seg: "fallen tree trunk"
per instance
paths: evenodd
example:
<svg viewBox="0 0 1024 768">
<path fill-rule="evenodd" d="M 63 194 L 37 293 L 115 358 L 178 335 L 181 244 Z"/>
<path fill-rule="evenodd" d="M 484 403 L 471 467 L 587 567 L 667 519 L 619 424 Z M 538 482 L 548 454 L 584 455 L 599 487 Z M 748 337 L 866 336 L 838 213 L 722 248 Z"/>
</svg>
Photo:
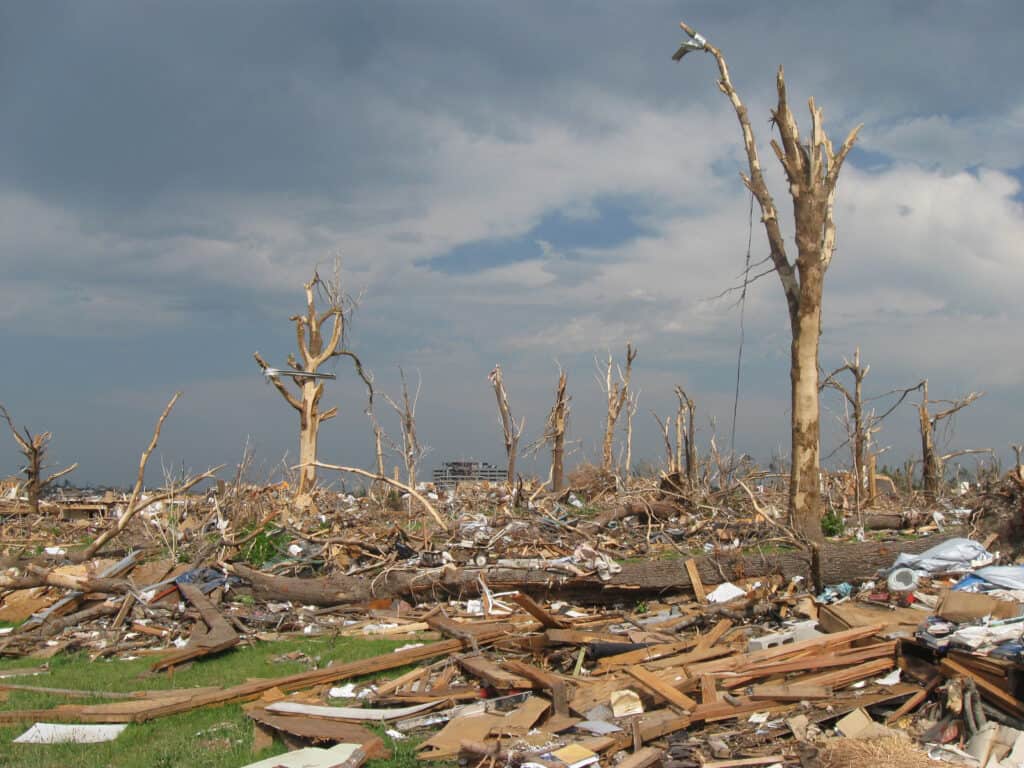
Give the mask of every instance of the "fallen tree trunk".
<svg viewBox="0 0 1024 768">
<path fill-rule="evenodd" d="M 522 567 L 489 566 L 481 568 L 460 568 L 391 570 L 373 579 L 336 575 L 318 578 L 295 578 L 266 574 L 237 562 L 229 567 L 251 585 L 255 594 L 262 599 L 287 600 L 322 606 L 362 602 L 381 597 L 399 597 L 434 600 L 454 596 L 461 597 L 478 594 L 482 575 L 490 589 L 501 591 L 514 589 L 546 597 L 570 597 L 581 602 L 606 602 L 620 597 L 670 593 L 691 590 L 691 581 L 681 558 L 622 563 L 622 570 L 607 581 L 600 580 L 597 575 L 578 576 L 541 568 L 533 564 Z M 823 582 L 829 584 L 874 577 L 879 569 L 890 567 L 900 552 L 918 553 L 964 532 L 948 530 L 945 534 L 910 541 L 882 542 L 826 543 L 821 549 Z M 787 578 L 810 576 L 810 555 L 803 551 L 793 550 L 760 554 L 730 553 L 693 558 L 701 580 L 706 586 L 748 577 L 779 574 Z"/>
</svg>

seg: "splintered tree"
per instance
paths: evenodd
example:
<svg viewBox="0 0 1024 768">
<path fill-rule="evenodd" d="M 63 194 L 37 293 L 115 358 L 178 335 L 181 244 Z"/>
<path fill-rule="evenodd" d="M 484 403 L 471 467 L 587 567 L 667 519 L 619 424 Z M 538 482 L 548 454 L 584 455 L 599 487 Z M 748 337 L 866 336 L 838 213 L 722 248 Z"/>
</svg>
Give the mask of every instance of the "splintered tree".
<svg viewBox="0 0 1024 768">
<path fill-rule="evenodd" d="M 564 478 L 564 441 L 569 411 L 568 398 L 566 393 L 567 375 L 565 371 L 560 369 L 558 382 L 555 393 L 555 401 L 548 417 L 545 433 L 545 437 L 551 444 L 552 461 L 551 468 L 551 489 L 556 493 L 562 490 Z"/>
<path fill-rule="evenodd" d="M 957 456 L 978 453 L 989 453 L 990 449 L 969 449 L 943 454 L 937 452 L 934 433 L 940 422 L 948 419 L 956 413 L 982 397 L 984 393 L 972 392 L 957 400 L 930 400 L 928 396 L 928 382 L 926 378 L 920 383 L 922 398 L 918 407 L 920 430 L 922 445 L 922 476 L 925 493 L 933 498 L 939 494 L 945 472 L 945 462 Z M 940 406 L 941 410 L 932 413 L 931 406 Z"/>
<path fill-rule="evenodd" d="M 860 350 L 856 348 L 852 361 L 844 359 L 844 364 L 827 375 L 822 382 L 821 387 L 828 387 L 836 390 L 843 396 L 851 412 L 852 421 L 848 430 L 853 452 L 853 467 L 855 484 L 855 504 L 859 512 L 867 479 L 868 467 L 867 449 L 871 434 L 871 420 L 865 418 L 863 391 L 863 382 L 871 367 L 861 365 Z M 853 379 L 853 388 L 852 392 L 835 377 L 844 372 L 849 372 Z"/>
<path fill-rule="evenodd" d="M 43 491 L 57 479 L 67 475 L 77 468 L 77 462 L 44 478 L 44 461 L 53 433 L 47 432 L 32 435 L 27 428 L 23 428 L 24 435 L 19 433 L 5 407 L 0 404 L 0 412 L 8 424 L 12 436 L 25 460 L 25 465 L 21 470 L 26 478 L 25 489 L 29 505 L 33 513 L 38 514 L 40 497 Z"/>
<path fill-rule="evenodd" d="M 675 459 L 676 471 L 683 472 L 685 454 L 685 473 L 688 485 L 692 489 L 696 488 L 698 481 L 697 477 L 698 465 L 696 447 L 695 402 L 687 394 L 681 386 L 676 386 L 675 391 L 678 401 L 678 405 L 675 424 L 676 434 L 676 455 Z"/>
<path fill-rule="evenodd" d="M 508 398 L 503 381 L 501 366 L 497 364 L 488 375 L 488 379 L 495 393 L 502 426 L 507 462 L 507 478 L 510 484 L 514 484 L 516 479 L 515 473 L 519 442 L 526 420 L 521 420 L 517 423 L 512 415 Z"/>
<path fill-rule="evenodd" d="M 418 438 L 416 428 L 416 409 L 423 379 L 419 377 L 415 394 L 410 398 L 407 382 L 403 369 L 399 368 L 402 389 L 401 404 L 385 393 L 383 396 L 395 411 L 399 418 L 402 443 L 400 450 L 406 470 L 407 481 L 409 486 L 415 488 L 417 481 L 417 473 L 420 462 L 429 449 L 421 445 Z M 382 464 L 382 458 L 379 453 L 378 467 Z"/>
<path fill-rule="evenodd" d="M 820 449 L 820 410 L 818 386 L 818 358 L 824 277 L 834 251 L 836 235 L 833 212 L 837 178 L 861 127 L 853 128 L 837 153 L 824 131 L 822 112 L 810 98 L 811 135 L 804 142 L 789 106 L 783 69 L 779 67 L 776 82 L 778 101 L 771 120 L 780 133 L 781 145 L 773 139 L 770 144 L 785 171 L 793 204 L 797 253 L 795 263 L 788 257 L 776 206 L 765 182 L 748 113 L 734 87 L 723 54 L 684 22 L 679 25 L 689 37 L 672 58 L 678 61 L 690 51 L 704 51 L 714 56 L 719 72 L 718 88 L 729 98 L 740 124 L 750 172 L 740 177 L 758 203 L 769 244 L 770 259 L 783 287 L 791 328 L 791 432 L 792 450 L 788 509 L 795 528 L 810 542 L 821 542 Z"/>
<path fill-rule="evenodd" d="M 300 415 L 299 464 L 299 486 L 297 492 L 299 498 L 309 493 L 316 483 L 317 444 L 320 425 L 336 416 L 339 410 L 335 407 L 320 411 L 320 403 L 324 390 L 323 378 L 335 378 L 330 374 L 319 373 L 319 368 L 332 358 L 346 356 L 352 358 L 357 372 L 372 393 L 371 381 L 364 372 L 359 358 L 351 351 L 345 348 L 345 331 L 354 306 L 341 291 L 340 271 L 336 265 L 334 278 L 329 281 L 323 280 L 317 271 L 305 286 L 307 308 L 305 313 L 290 318 L 295 324 L 297 345 L 301 360 L 297 360 L 294 354 L 289 354 L 287 361 L 292 370 L 280 370 L 270 367 L 258 352 L 254 353 L 254 359 L 282 396 Z M 285 376 L 290 377 L 299 391 L 298 397 L 280 379 Z M 317 311 L 317 299 L 327 306 L 324 311 Z M 325 339 L 324 332 L 330 322 L 330 333 Z"/>
<path fill-rule="evenodd" d="M 602 457 L 602 471 L 613 472 L 613 445 L 615 425 L 629 395 L 629 388 L 631 376 L 631 366 L 637 355 L 637 351 L 627 342 L 626 355 L 626 367 L 624 372 L 621 367 L 617 369 L 618 381 L 613 381 L 613 359 L 610 353 L 606 361 L 605 378 L 603 384 L 607 399 L 607 408 Z"/>
</svg>

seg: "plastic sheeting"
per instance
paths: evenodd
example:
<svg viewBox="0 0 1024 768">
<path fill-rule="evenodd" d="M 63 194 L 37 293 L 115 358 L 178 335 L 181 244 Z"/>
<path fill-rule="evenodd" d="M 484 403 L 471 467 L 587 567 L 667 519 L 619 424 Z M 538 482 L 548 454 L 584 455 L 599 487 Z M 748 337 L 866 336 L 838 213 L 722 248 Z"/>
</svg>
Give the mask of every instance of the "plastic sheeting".
<svg viewBox="0 0 1024 768">
<path fill-rule="evenodd" d="M 952 572 L 967 572 L 978 566 L 992 562 L 994 558 L 980 543 L 964 538 L 954 538 L 943 542 L 919 554 L 901 553 L 894 562 L 893 568 L 906 567 L 916 571 L 932 574 Z"/>
<path fill-rule="evenodd" d="M 1024 590 L 1024 566 L 1008 566 L 988 566 L 974 570 L 973 575 L 997 586 L 1013 590 Z"/>
</svg>

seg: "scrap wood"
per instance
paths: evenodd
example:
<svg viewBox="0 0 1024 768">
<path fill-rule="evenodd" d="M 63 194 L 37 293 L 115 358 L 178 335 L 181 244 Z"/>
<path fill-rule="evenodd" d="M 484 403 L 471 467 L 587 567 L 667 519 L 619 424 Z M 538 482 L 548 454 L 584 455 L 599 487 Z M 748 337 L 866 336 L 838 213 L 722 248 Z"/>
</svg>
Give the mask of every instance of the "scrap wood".
<svg viewBox="0 0 1024 768">
<path fill-rule="evenodd" d="M 725 760 L 719 760 L 707 761 L 703 763 L 703 768 L 742 768 L 746 766 L 751 766 L 768 765 L 778 763 L 784 763 L 787 758 L 783 755 L 775 754 L 756 757 Z"/>
<path fill-rule="evenodd" d="M 357 724 L 319 718 L 270 713 L 265 707 L 253 707 L 246 711 L 247 716 L 259 724 L 280 732 L 315 741 L 328 741 L 338 743 L 358 743 L 370 759 L 390 759 L 391 754 L 381 738 L 365 727 Z"/>
<path fill-rule="evenodd" d="M 24 722 L 28 720 L 52 719 L 88 722 L 143 722 L 160 717 L 182 713 L 205 706 L 245 701 L 256 697 L 275 686 L 283 691 L 294 691 L 405 666 L 460 650 L 463 646 L 460 640 L 448 640 L 333 666 L 272 679 L 256 680 L 199 694 L 183 691 L 181 696 L 162 700 L 143 700 L 114 705 L 62 705 L 49 710 L 0 711 L 0 723 Z"/>
<path fill-rule="evenodd" d="M 660 765 L 665 755 L 664 750 L 653 747 L 642 747 L 632 754 L 629 755 L 617 764 L 617 768 L 651 768 L 654 766 Z"/>
<path fill-rule="evenodd" d="M 455 660 L 463 669 L 497 690 L 504 691 L 511 689 L 529 689 L 533 687 L 532 680 L 528 677 L 517 675 L 501 667 L 497 664 L 478 654 L 455 655 Z"/>
<path fill-rule="evenodd" d="M 1003 690 L 985 677 L 977 673 L 960 662 L 949 658 L 944 658 L 939 663 L 939 670 L 948 677 L 962 677 L 973 680 L 982 695 L 994 702 L 1001 708 L 1009 711 L 1018 717 L 1024 717 L 1024 702 Z"/>
<path fill-rule="evenodd" d="M 803 684 L 793 683 L 795 684 L 765 684 L 753 686 L 749 697 L 755 701 L 765 700 L 786 701 L 795 701 L 824 699 L 829 698 L 834 694 L 831 686 Z"/>
<path fill-rule="evenodd" d="M 201 631 L 197 624 L 193 630 L 193 635 L 185 647 L 168 655 L 152 665 L 151 671 L 160 671 L 174 666 L 178 666 L 190 660 L 226 650 L 240 643 L 240 636 L 221 615 L 214 605 L 204 596 L 198 587 L 187 583 L 179 583 L 178 588 L 182 594 L 199 612 L 203 621 L 208 626 L 208 631 Z"/>
<path fill-rule="evenodd" d="M 706 592 L 695 562 L 692 557 L 685 561 L 685 567 L 690 580 L 693 591 L 696 598 L 699 603 L 703 604 L 706 599 Z"/>
<path fill-rule="evenodd" d="M 509 596 L 509 599 L 540 622 L 542 626 L 547 629 L 555 629 L 567 627 L 569 622 L 564 619 L 554 616 L 541 606 L 528 595 L 521 592 L 517 592 Z"/>
<path fill-rule="evenodd" d="M 891 724 L 896 722 L 906 715 L 913 711 L 924 702 L 927 698 L 942 682 L 943 678 L 940 674 L 936 673 L 928 680 L 923 688 L 912 695 L 906 702 L 893 712 L 886 719 L 886 724 Z"/>
<path fill-rule="evenodd" d="M 508 670 L 529 680 L 541 688 L 551 692 L 553 710 L 556 715 L 569 717 L 568 697 L 568 684 L 555 674 L 547 672 L 537 667 L 518 660 L 505 660 L 502 665 Z"/>
<path fill-rule="evenodd" d="M 642 667 L 634 665 L 626 667 L 625 671 L 639 683 L 665 701 L 685 712 L 693 711 L 698 706 L 694 700 L 667 683 L 653 673 L 648 671 Z"/>
</svg>

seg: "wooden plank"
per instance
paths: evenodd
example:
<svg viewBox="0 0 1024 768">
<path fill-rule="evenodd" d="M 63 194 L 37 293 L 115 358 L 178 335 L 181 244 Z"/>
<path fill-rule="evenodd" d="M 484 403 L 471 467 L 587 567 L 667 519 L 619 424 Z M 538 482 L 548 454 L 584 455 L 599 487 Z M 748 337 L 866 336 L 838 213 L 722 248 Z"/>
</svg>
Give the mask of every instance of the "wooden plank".
<svg viewBox="0 0 1024 768">
<path fill-rule="evenodd" d="M 690 580 L 695 595 L 698 602 L 702 604 L 706 601 L 706 592 L 694 559 L 690 558 L 685 561 L 685 567 Z"/>
<path fill-rule="evenodd" d="M 670 685 L 653 673 L 639 666 L 628 666 L 625 671 L 640 684 L 672 705 L 687 712 L 694 710 L 697 706 L 697 702 Z"/>
<path fill-rule="evenodd" d="M 840 688 L 892 669 L 896 665 L 895 658 L 884 658 L 866 662 L 849 668 L 815 675 L 797 677 L 790 680 L 791 684 L 806 685 L 822 685 Z"/>
<path fill-rule="evenodd" d="M 569 698 L 567 684 L 556 675 L 548 672 L 537 667 L 518 660 L 507 660 L 503 662 L 503 667 L 513 673 L 530 680 L 538 686 L 551 692 L 553 709 L 556 715 L 569 717 Z"/>
<path fill-rule="evenodd" d="M 592 674 L 599 674 L 623 667 L 649 661 L 676 654 L 689 647 L 689 643 L 670 643 L 655 645 L 606 657 L 599 659 Z"/>
<path fill-rule="evenodd" d="M 546 629 L 545 634 L 549 642 L 559 644 L 583 645 L 598 642 L 630 644 L 629 639 L 623 635 L 608 633 L 603 633 L 590 630 L 572 629 L 552 629 Z"/>
<path fill-rule="evenodd" d="M 790 701 L 817 700 L 831 697 L 833 692 L 831 686 L 799 684 L 790 685 L 786 684 L 765 684 L 753 686 L 750 696 L 753 701 L 767 700 Z"/>
<path fill-rule="evenodd" d="M 719 700 L 714 678 L 708 674 L 700 676 L 701 704 L 711 704 L 719 702 Z"/>
<path fill-rule="evenodd" d="M 564 628 L 570 623 L 563 619 L 554 616 L 536 602 L 528 595 L 522 592 L 518 592 L 508 598 L 514 602 L 521 608 L 539 621 L 544 628 L 549 629 L 553 629 Z"/>
<path fill-rule="evenodd" d="M 370 658 L 344 663 L 318 670 L 312 670 L 278 678 L 256 680 L 196 695 L 184 689 L 181 696 L 165 697 L 158 701 L 142 701 L 113 705 L 63 705 L 52 709 L 39 711 L 0 711 L 0 722 L 7 723 L 29 721 L 107 723 L 141 722 L 189 711 L 202 707 L 249 700 L 274 687 L 286 692 L 309 688 L 417 663 L 460 650 L 465 646 L 460 640 L 448 640 L 423 646 L 378 655 Z M 133 711 L 123 713 L 114 708 L 135 704 Z"/>
<path fill-rule="evenodd" d="M 694 650 L 700 651 L 712 648 L 733 626 L 733 621 L 727 618 L 720 621 L 705 635 L 699 640 Z"/>
<path fill-rule="evenodd" d="M 929 680 L 922 689 L 913 694 L 906 702 L 893 712 L 886 719 L 886 724 L 891 724 L 896 722 L 920 706 L 943 680 L 941 675 L 935 674 Z"/>
<path fill-rule="evenodd" d="M 533 685 L 531 679 L 510 673 L 495 663 L 482 656 L 476 655 L 461 655 L 454 657 L 460 666 L 468 672 L 492 687 L 501 691 L 512 689 L 531 689 Z"/>
<path fill-rule="evenodd" d="M 665 755 L 665 751 L 654 747 L 643 747 L 625 758 L 617 764 L 617 768 L 650 768 L 661 764 Z"/>
<path fill-rule="evenodd" d="M 784 755 L 779 754 L 777 755 L 769 755 L 757 757 L 725 760 L 708 761 L 703 764 L 703 768 L 741 768 L 748 766 L 767 765 L 777 763 L 785 763 L 786 759 Z"/>
</svg>

